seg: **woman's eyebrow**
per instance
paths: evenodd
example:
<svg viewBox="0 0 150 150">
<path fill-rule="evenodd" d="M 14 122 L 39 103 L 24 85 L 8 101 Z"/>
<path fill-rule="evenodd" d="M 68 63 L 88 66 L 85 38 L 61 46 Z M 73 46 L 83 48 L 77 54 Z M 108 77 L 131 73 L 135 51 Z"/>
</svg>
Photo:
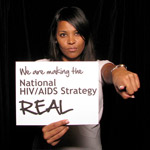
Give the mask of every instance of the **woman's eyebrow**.
<svg viewBox="0 0 150 150">
<path fill-rule="evenodd" d="M 63 30 L 58 30 L 58 32 L 67 32 L 69 31 Z M 77 30 L 73 30 L 72 32 L 79 32 Z"/>
<path fill-rule="evenodd" d="M 68 31 L 62 30 L 58 30 L 58 32 L 66 32 Z"/>
</svg>

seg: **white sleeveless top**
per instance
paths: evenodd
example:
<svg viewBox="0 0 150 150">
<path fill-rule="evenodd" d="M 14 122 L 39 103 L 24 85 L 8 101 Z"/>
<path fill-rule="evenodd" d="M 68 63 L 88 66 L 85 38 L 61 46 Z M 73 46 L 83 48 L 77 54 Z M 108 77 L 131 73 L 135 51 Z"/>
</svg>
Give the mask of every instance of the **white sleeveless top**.
<svg viewBox="0 0 150 150">
<path fill-rule="evenodd" d="M 37 150 L 49 150 L 53 149 L 58 150 L 102 150 L 101 140 L 100 135 L 100 124 L 96 125 L 87 125 L 73 126 L 69 126 L 69 130 L 68 131 L 64 136 L 59 144 L 55 147 L 50 148 L 50 145 L 47 144 L 49 148 L 37 148 Z M 103 109 L 103 92 L 102 90 L 103 80 L 101 76 L 101 70 L 104 65 L 111 62 L 107 61 L 109 60 L 105 60 L 101 61 L 102 60 L 97 60 L 99 63 L 100 74 L 99 77 L 99 121 L 101 120 Z M 47 59 L 43 59 L 41 60 L 36 61 L 39 62 L 41 61 L 44 62 L 50 61 Z M 36 141 L 39 142 L 41 141 Z"/>
</svg>

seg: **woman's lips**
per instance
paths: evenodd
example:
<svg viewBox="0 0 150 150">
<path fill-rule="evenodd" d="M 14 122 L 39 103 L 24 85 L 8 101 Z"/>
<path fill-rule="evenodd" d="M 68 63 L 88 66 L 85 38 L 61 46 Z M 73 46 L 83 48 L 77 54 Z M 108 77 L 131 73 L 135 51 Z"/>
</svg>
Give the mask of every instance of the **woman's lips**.
<svg viewBox="0 0 150 150">
<path fill-rule="evenodd" d="M 70 52 L 74 52 L 78 49 L 76 48 L 68 48 L 68 51 Z"/>
</svg>

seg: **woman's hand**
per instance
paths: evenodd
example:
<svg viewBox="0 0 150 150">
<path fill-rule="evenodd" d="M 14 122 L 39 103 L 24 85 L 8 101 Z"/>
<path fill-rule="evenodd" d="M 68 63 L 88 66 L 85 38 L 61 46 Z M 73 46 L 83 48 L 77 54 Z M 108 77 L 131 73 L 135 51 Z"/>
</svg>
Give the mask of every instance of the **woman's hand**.
<svg viewBox="0 0 150 150">
<path fill-rule="evenodd" d="M 42 130 L 44 139 L 48 142 L 47 143 L 52 145 L 53 146 L 57 145 L 61 140 L 61 137 L 68 131 L 69 127 L 67 126 L 66 125 L 70 122 L 67 120 L 63 120 L 56 122 L 43 127 Z"/>
<path fill-rule="evenodd" d="M 134 93 L 137 92 L 140 87 L 140 83 L 139 78 L 137 74 L 129 71 L 124 68 L 125 67 L 122 67 L 118 68 L 112 71 L 112 81 L 114 85 L 117 92 L 125 99 L 131 98 L 135 98 Z"/>
</svg>

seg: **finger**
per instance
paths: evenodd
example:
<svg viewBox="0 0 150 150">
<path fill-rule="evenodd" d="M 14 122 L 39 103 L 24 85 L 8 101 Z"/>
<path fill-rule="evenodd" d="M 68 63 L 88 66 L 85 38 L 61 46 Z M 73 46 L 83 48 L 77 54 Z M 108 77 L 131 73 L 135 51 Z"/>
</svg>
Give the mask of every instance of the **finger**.
<svg viewBox="0 0 150 150">
<path fill-rule="evenodd" d="M 58 127 L 50 131 L 45 132 L 43 136 L 45 140 L 47 140 L 56 135 L 66 128 L 66 126 L 62 126 Z"/>
<path fill-rule="evenodd" d="M 62 121 L 55 122 L 46 126 L 42 128 L 43 133 L 46 132 L 50 131 L 60 126 L 61 126 L 65 125 L 69 123 L 69 121 L 65 119 L 66 120 L 60 120 Z"/>
<path fill-rule="evenodd" d="M 140 86 L 140 82 L 138 77 L 137 74 L 133 73 L 131 73 L 128 75 L 129 79 L 127 83 L 127 91 L 129 95 L 133 95 L 134 93 L 138 91 L 138 89 Z"/>
<path fill-rule="evenodd" d="M 133 83 L 134 85 L 133 81 L 134 79 L 132 75 L 128 75 L 126 78 L 124 85 L 125 84 L 127 94 L 132 95 L 134 94 L 134 88 L 133 85 L 134 87 Z"/>
<path fill-rule="evenodd" d="M 47 143 L 52 144 L 52 143 L 55 144 L 60 141 L 58 140 L 68 131 L 69 127 L 65 127 L 63 130 L 49 139 L 48 138 Z M 53 143 L 54 142 L 56 143 Z"/>
<path fill-rule="evenodd" d="M 136 74 L 130 74 L 129 76 L 130 82 L 135 93 L 138 89 L 138 84 L 136 80 L 137 80 Z"/>
<path fill-rule="evenodd" d="M 140 88 L 140 82 L 139 78 L 137 74 L 135 74 L 135 81 L 138 88 Z"/>
<path fill-rule="evenodd" d="M 126 92 L 120 92 L 119 94 L 121 95 L 123 99 L 134 98 L 136 97 L 134 95 L 130 95 Z"/>
<path fill-rule="evenodd" d="M 120 96 L 121 95 L 123 99 L 128 99 L 129 97 L 129 95 L 125 92 L 120 92 Z"/>
<path fill-rule="evenodd" d="M 56 146 L 61 140 L 56 140 L 58 141 L 54 141 L 53 143 L 51 143 L 52 146 Z M 48 144 L 50 144 L 49 142 Z"/>
</svg>

